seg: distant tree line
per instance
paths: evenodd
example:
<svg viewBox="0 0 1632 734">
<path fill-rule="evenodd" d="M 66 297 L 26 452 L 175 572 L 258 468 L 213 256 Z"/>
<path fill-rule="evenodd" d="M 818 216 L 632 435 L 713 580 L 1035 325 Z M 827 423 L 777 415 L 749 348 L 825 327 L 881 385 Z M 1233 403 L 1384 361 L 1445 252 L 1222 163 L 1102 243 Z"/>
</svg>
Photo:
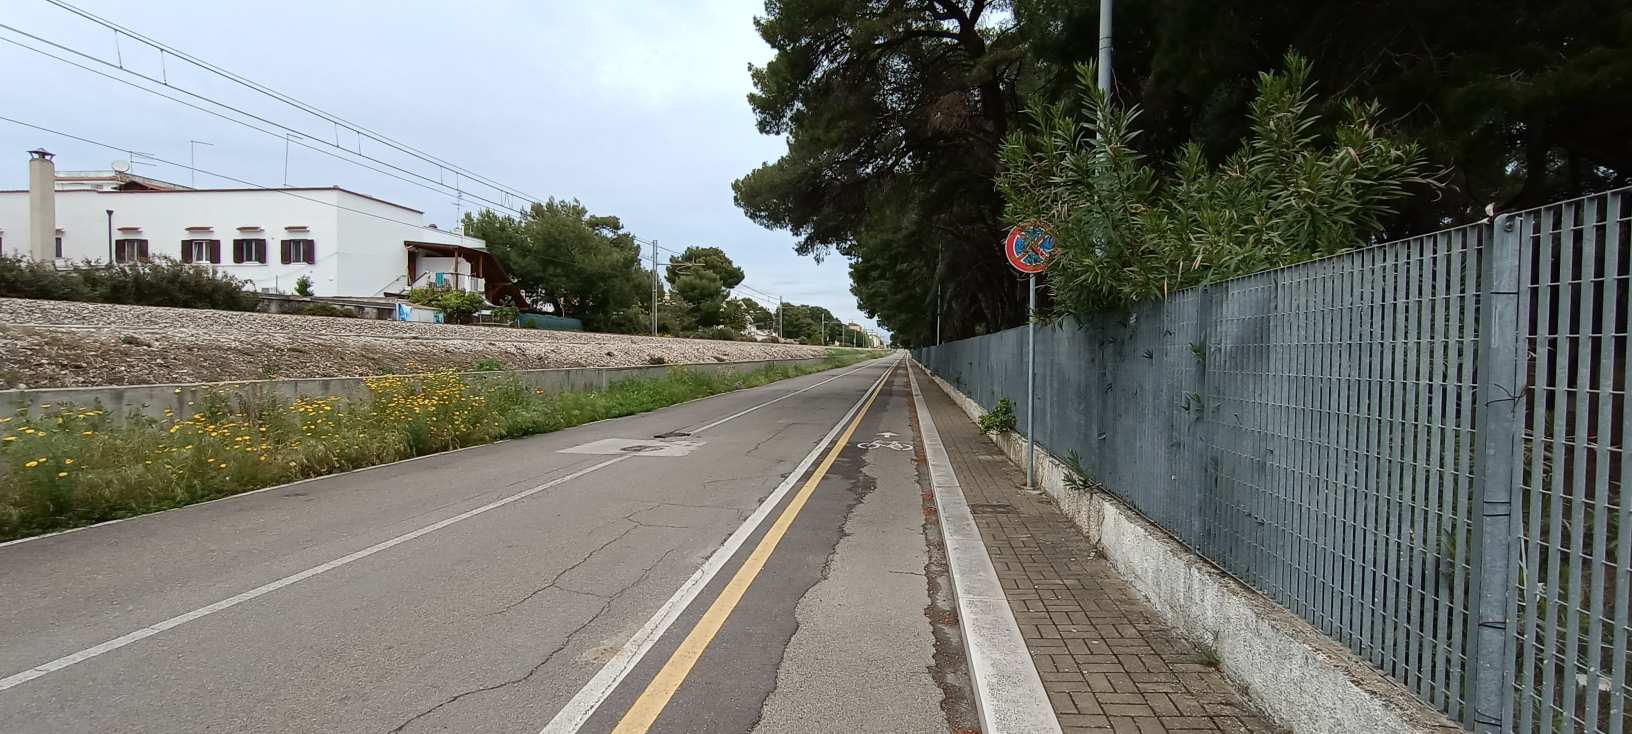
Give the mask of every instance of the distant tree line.
<svg viewBox="0 0 1632 734">
<path fill-rule="evenodd" d="M 641 246 L 616 216 L 593 215 L 579 201 L 551 199 L 531 206 L 516 217 L 485 210 L 464 215 L 464 233 L 482 239 L 536 309 L 548 304 L 555 314 L 580 319 L 587 330 L 647 335 L 652 329 L 652 273 L 643 260 Z M 750 298 L 731 298 L 731 291 L 743 282 L 747 274 L 719 247 L 693 245 L 669 261 L 658 284 L 657 326 L 662 335 L 734 340 L 749 339 L 751 326 L 774 336 L 774 316 L 770 310 Z"/>
</svg>

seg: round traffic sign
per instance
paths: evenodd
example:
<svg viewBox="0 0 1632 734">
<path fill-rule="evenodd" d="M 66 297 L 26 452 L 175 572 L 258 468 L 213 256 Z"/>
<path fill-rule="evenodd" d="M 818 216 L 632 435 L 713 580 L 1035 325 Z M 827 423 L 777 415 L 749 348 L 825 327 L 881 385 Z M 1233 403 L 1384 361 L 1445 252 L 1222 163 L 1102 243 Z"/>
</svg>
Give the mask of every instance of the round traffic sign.
<svg viewBox="0 0 1632 734">
<path fill-rule="evenodd" d="M 1004 252 L 1010 264 L 1021 272 L 1033 274 L 1042 272 L 1046 269 L 1054 254 L 1055 240 L 1053 232 L 1044 224 L 1039 222 L 1026 222 L 1011 229 L 1004 243 Z"/>
</svg>

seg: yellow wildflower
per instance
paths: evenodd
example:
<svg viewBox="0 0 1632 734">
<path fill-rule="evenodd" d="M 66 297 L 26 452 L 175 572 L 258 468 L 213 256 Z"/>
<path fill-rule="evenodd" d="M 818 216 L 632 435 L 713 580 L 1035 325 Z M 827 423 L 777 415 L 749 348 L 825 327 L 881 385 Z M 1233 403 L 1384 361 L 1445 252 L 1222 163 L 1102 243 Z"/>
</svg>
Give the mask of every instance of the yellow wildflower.
<svg viewBox="0 0 1632 734">
<path fill-rule="evenodd" d="M 68 476 L 68 472 L 64 471 L 60 471 L 62 472 L 58 472 L 56 476 L 59 478 L 62 478 Z"/>
<path fill-rule="evenodd" d="M 39 461 L 30 461 L 25 464 L 25 468 L 33 468 L 39 465 Z"/>
</svg>

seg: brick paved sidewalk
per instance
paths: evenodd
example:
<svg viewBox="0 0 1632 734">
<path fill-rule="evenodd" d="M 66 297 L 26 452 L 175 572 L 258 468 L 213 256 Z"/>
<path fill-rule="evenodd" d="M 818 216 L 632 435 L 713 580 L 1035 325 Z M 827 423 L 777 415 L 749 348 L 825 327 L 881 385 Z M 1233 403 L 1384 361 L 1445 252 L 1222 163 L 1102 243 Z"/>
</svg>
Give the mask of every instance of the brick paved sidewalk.
<svg viewBox="0 0 1632 734">
<path fill-rule="evenodd" d="M 987 439 L 945 393 L 919 370 L 919 384 L 1058 718 L 1066 733 L 1158 734 L 1164 732 L 1275 732 L 1216 669 L 1208 655 L 1172 634 L 1145 600 L 1129 586 L 1044 494 L 1024 491 L 1024 473 Z"/>
</svg>

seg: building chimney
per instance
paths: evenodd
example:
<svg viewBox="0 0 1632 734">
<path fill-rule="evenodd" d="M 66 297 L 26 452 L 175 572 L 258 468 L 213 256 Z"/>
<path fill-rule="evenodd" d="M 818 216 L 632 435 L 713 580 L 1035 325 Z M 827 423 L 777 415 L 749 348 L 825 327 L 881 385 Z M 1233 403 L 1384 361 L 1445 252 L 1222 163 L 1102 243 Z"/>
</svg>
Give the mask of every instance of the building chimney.
<svg viewBox="0 0 1632 734">
<path fill-rule="evenodd" d="M 55 195 L 56 176 L 53 155 L 44 149 L 29 150 L 31 157 L 29 164 L 29 255 L 36 260 L 43 261 L 52 259 L 55 255 L 56 220 Z"/>
</svg>

